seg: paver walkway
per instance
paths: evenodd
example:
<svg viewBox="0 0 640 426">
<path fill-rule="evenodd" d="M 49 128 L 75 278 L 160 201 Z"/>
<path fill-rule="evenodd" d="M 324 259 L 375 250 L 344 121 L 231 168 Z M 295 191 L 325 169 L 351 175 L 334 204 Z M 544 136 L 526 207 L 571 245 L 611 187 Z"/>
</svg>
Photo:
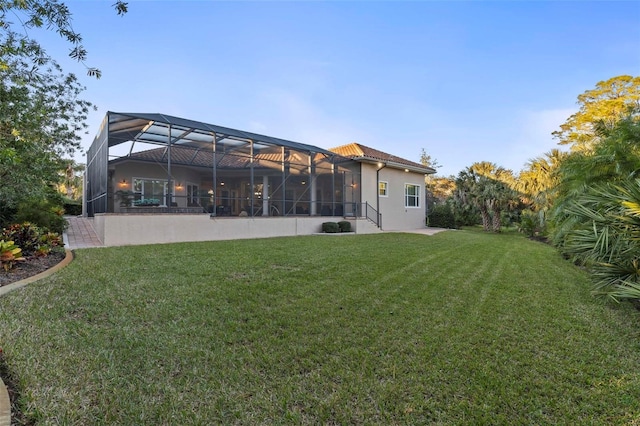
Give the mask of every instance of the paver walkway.
<svg viewBox="0 0 640 426">
<path fill-rule="evenodd" d="M 90 219 L 80 216 L 66 216 L 68 227 L 63 236 L 65 244 L 65 248 L 73 250 L 73 249 L 99 247 L 103 246 L 92 225 Z"/>
</svg>

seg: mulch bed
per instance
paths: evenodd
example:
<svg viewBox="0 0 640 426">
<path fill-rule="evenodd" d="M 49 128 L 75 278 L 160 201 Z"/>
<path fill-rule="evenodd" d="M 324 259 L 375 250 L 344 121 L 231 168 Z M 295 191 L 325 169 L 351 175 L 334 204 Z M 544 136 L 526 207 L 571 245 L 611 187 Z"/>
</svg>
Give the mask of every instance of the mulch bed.
<svg viewBox="0 0 640 426">
<path fill-rule="evenodd" d="M 38 274 L 60 263 L 65 257 L 65 252 L 53 252 L 44 257 L 29 257 L 24 261 L 18 262 L 10 271 L 4 271 L 4 269 L 0 268 L 0 287 L 18 281 L 25 279 Z"/>
</svg>

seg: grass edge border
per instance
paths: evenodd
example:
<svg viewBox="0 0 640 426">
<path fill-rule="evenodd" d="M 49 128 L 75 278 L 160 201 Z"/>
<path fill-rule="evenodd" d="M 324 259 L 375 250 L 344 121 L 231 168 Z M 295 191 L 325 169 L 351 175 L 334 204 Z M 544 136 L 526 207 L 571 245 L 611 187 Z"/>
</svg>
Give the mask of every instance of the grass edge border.
<svg viewBox="0 0 640 426">
<path fill-rule="evenodd" d="M 8 391 L 1 377 L 0 378 L 0 426 L 10 426 L 11 422 L 11 406 Z"/>
<path fill-rule="evenodd" d="M 54 266 L 40 273 L 25 279 L 0 287 L 0 297 L 12 291 L 49 276 L 68 265 L 72 261 L 74 257 L 73 252 L 67 248 L 65 251 L 66 253 L 65 258 L 60 262 Z"/>
</svg>

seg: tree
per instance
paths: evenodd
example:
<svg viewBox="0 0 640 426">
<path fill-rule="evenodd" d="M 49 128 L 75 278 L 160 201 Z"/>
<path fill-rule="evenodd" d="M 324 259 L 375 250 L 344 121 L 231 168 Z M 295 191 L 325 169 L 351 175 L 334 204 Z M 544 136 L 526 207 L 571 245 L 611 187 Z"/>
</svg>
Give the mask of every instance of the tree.
<svg viewBox="0 0 640 426">
<path fill-rule="evenodd" d="M 61 181 L 57 187 L 58 191 L 69 199 L 78 200 L 82 195 L 83 181 L 82 174 L 85 169 L 85 165 L 80 163 L 76 163 L 73 159 L 64 160 L 65 166 L 64 171 L 60 171 Z"/>
<path fill-rule="evenodd" d="M 483 227 L 485 231 L 489 231 L 490 218 L 485 204 L 481 198 L 482 191 L 479 189 L 480 183 L 480 177 L 469 167 L 460 171 L 455 181 L 456 189 L 454 196 L 456 206 L 463 211 L 458 213 L 461 217 L 463 213 L 472 214 L 474 211 L 479 213 L 481 217 Z"/>
<path fill-rule="evenodd" d="M 437 200 L 437 203 L 441 203 L 452 196 L 456 188 L 455 180 L 454 176 L 445 177 L 433 176 L 427 183 L 427 188 L 434 199 Z"/>
<path fill-rule="evenodd" d="M 7 67 L 11 65 L 7 58 L 18 56 L 30 56 L 34 63 L 34 70 L 50 61 L 44 50 L 36 41 L 29 37 L 27 29 L 45 27 L 54 31 L 69 42 L 72 47 L 68 56 L 83 64 L 87 57 L 87 52 L 82 43 L 82 36 L 73 29 L 71 12 L 65 3 L 54 0 L 0 0 L 0 27 L 3 31 L 0 35 L 0 67 Z M 128 4 L 121 0 L 116 0 L 113 5 L 118 15 L 124 15 L 128 9 Z M 100 78 L 101 74 L 99 68 L 87 67 L 88 75 Z M 22 31 L 15 31 L 11 17 L 20 20 L 18 26 Z"/>
<path fill-rule="evenodd" d="M 428 154 L 424 148 L 421 149 L 420 162 L 421 164 L 427 167 L 430 167 L 434 169 L 440 168 L 441 166 L 435 158 L 432 158 L 432 156 Z"/>
<path fill-rule="evenodd" d="M 521 212 L 520 223 L 521 228 L 531 236 L 545 234 L 547 214 L 555 199 L 556 188 L 559 182 L 559 168 L 568 154 L 557 149 L 553 149 L 549 152 L 528 162 L 527 167 L 520 172 L 513 187 L 519 194 L 521 200 L 526 209 Z"/>
<path fill-rule="evenodd" d="M 549 152 L 528 162 L 525 169 L 521 171 L 515 182 L 514 188 L 520 193 L 523 200 L 528 207 L 535 212 L 548 210 L 551 206 L 553 201 L 552 192 L 558 183 L 558 169 L 567 156 L 567 154 L 557 149 L 554 149 Z"/>
<path fill-rule="evenodd" d="M 595 294 L 609 296 L 615 299 L 623 298 L 640 299 L 640 245 L 636 244 L 640 236 L 640 180 L 630 179 L 616 184 L 608 182 L 599 184 L 565 204 L 566 213 L 574 218 L 572 229 L 566 236 L 562 250 L 564 254 L 569 256 L 576 262 L 584 266 L 591 272 L 594 283 Z"/>
<path fill-rule="evenodd" d="M 592 152 L 575 152 L 568 156 L 562 163 L 558 170 L 558 183 L 553 207 L 550 212 L 550 219 L 552 227 L 551 234 L 553 243 L 562 250 L 574 251 L 571 247 L 575 230 L 591 226 L 592 219 L 584 215 L 576 215 L 573 210 L 576 204 L 582 204 L 582 199 L 592 197 L 600 191 L 603 185 L 619 185 L 640 178 L 640 123 L 636 119 L 634 113 L 630 113 L 627 117 L 623 118 L 611 129 L 604 126 L 598 126 L 597 130 L 600 140 Z"/>
<path fill-rule="evenodd" d="M 87 54 L 81 43 L 83 38 L 71 27 L 71 14 L 65 3 L 49 0 L 0 0 L 0 106 L 0 227 L 13 218 L 19 206 L 24 206 L 27 201 L 39 202 L 51 196 L 50 186 L 57 184 L 60 178 L 59 172 L 65 168 L 64 156 L 72 153 L 79 148 L 80 137 L 77 133 L 87 128 L 85 121 L 92 104 L 81 99 L 80 95 L 84 88 L 74 74 L 65 74 L 60 67 L 37 42 L 28 36 L 27 29 L 35 27 L 45 27 L 54 31 L 70 42 L 72 47 L 70 56 L 83 64 Z M 126 12 L 126 3 L 118 1 L 114 4 L 119 15 Z M 17 27 L 24 32 L 16 31 L 9 17 L 15 17 L 20 23 Z M 100 77 L 99 69 L 88 68 L 89 75 Z"/>
<path fill-rule="evenodd" d="M 640 111 L 640 77 L 634 77 L 626 75 L 622 75 L 603 81 L 598 82 L 595 89 L 589 90 L 578 96 L 579 111 L 569 117 L 567 121 L 561 125 L 559 130 L 552 133 L 561 145 L 570 145 L 571 151 L 591 151 L 601 138 L 595 127 L 602 126 L 611 130 L 621 118 L 628 115 L 630 110 Z"/>
<path fill-rule="evenodd" d="M 78 98 L 83 88 L 73 75 L 64 75 L 56 65 L 52 63 L 50 68 L 26 78 L 31 64 L 18 58 L 9 62 L 10 66 L 0 69 L 0 203 L 5 208 L 15 208 L 20 201 L 31 198 L 35 199 L 44 197 L 49 186 L 59 181 L 59 171 L 64 168 L 63 156 L 79 147 L 80 138 L 77 131 L 86 128 L 85 120 L 91 104 Z"/>
<path fill-rule="evenodd" d="M 511 187 L 513 180 L 512 172 L 489 162 L 478 162 L 460 172 L 456 181 L 456 197 L 464 207 L 477 209 L 481 215 L 484 231 L 501 232 L 501 213 L 515 201 L 515 194 Z"/>
</svg>

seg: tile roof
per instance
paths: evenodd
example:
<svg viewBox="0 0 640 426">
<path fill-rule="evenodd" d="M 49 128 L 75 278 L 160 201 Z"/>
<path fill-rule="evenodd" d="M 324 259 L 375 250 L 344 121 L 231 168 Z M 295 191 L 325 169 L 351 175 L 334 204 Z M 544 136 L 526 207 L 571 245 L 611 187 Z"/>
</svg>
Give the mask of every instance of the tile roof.
<svg viewBox="0 0 640 426">
<path fill-rule="evenodd" d="M 182 165 L 200 167 L 211 168 L 213 163 L 213 153 L 209 150 L 198 150 L 190 147 L 172 146 L 171 151 L 171 162 L 175 165 Z M 114 162 L 134 160 L 158 163 L 163 163 L 167 161 L 167 148 L 165 147 L 131 153 L 130 155 L 118 158 Z M 250 158 L 244 155 L 217 153 L 217 167 L 232 169 L 250 168 Z M 268 153 L 259 153 L 255 155 L 254 162 L 254 167 L 279 168 L 282 161 L 282 154 L 270 152 Z M 306 158 L 302 158 L 295 152 L 290 154 L 288 161 L 292 164 L 306 166 L 308 161 Z M 315 153 L 316 161 L 320 161 L 325 158 L 323 154 Z"/>
<path fill-rule="evenodd" d="M 329 150 L 343 156 L 354 160 L 363 159 L 369 159 L 382 162 L 389 162 L 421 169 L 432 170 L 431 168 L 427 167 L 422 164 L 401 158 L 358 143 L 352 143 L 329 149 Z"/>
<path fill-rule="evenodd" d="M 407 160 L 357 143 L 346 144 L 329 150 L 341 157 L 352 160 L 369 160 L 387 163 L 393 163 L 397 166 L 406 166 L 420 172 L 427 173 L 435 173 L 435 170 L 418 163 Z M 213 155 L 212 151 L 179 146 L 171 146 L 171 158 L 172 164 L 211 168 L 213 163 Z M 161 163 L 167 162 L 167 146 L 133 153 L 115 160 L 114 162 L 133 160 Z M 217 166 L 222 168 L 235 169 L 250 168 L 250 160 L 248 156 L 222 153 L 217 153 Z M 257 153 L 254 160 L 254 167 L 277 168 L 282 160 L 281 154 L 273 152 Z M 292 153 L 292 157 L 287 160 L 293 164 L 303 166 L 307 164 L 307 159 L 298 157 L 296 153 Z M 315 154 L 317 161 L 323 159 L 323 154 Z"/>
</svg>

